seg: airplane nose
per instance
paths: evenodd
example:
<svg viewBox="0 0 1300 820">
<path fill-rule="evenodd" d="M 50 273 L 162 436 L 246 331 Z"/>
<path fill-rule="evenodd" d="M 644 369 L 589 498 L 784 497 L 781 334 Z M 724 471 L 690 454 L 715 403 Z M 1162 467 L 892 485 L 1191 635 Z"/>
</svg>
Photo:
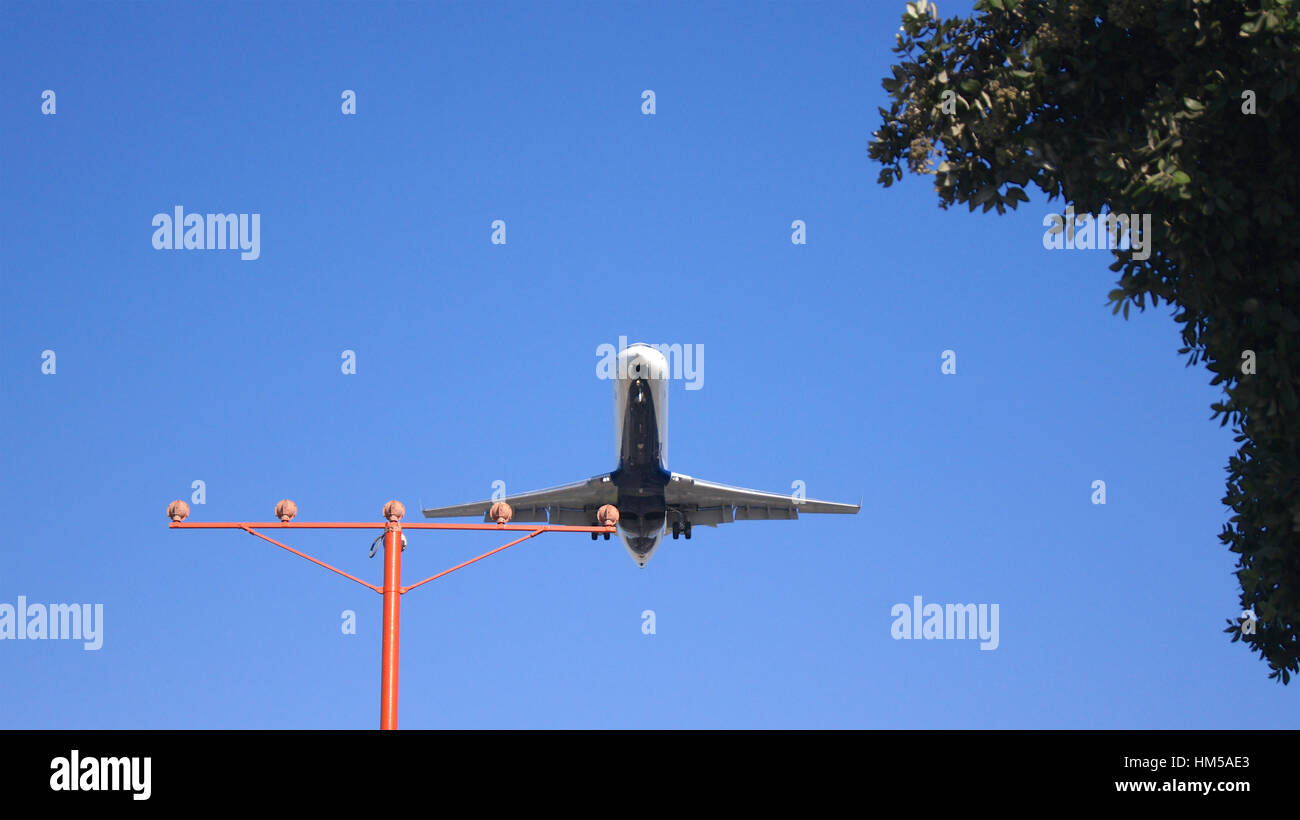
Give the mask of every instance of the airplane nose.
<svg viewBox="0 0 1300 820">
<path fill-rule="evenodd" d="M 647 346 L 639 345 L 626 349 L 623 353 L 623 370 L 620 377 L 630 379 L 663 379 L 668 377 L 668 366 L 666 358 L 658 349 Z"/>
<path fill-rule="evenodd" d="M 639 567 L 645 567 L 649 561 L 658 545 L 659 538 L 654 536 L 648 536 L 622 531 L 621 535 L 630 555 L 637 563 Z"/>
</svg>

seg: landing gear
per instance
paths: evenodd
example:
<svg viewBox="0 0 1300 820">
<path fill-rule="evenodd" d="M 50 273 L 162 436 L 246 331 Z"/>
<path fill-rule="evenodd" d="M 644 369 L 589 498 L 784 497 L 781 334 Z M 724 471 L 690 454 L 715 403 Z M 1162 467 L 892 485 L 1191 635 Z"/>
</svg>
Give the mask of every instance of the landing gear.
<svg viewBox="0 0 1300 820">
<path fill-rule="evenodd" d="M 687 521 L 684 524 L 683 529 L 684 535 L 687 540 L 691 540 L 692 536 L 692 526 L 691 522 Z"/>
<path fill-rule="evenodd" d="M 676 521 L 672 523 L 671 532 L 674 540 L 678 539 L 683 534 L 688 541 L 692 536 L 692 524 L 688 521 Z"/>
</svg>

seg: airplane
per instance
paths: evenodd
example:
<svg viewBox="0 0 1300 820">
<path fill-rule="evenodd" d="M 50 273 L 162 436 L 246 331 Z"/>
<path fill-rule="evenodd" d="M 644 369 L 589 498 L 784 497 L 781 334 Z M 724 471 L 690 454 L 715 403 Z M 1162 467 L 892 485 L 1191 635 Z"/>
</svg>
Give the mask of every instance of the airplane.
<svg viewBox="0 0 1300 820">
<path fill-rule="evenodd" d="M 604 504 L 616 505 L 619 515 L 618 534 L 635 562 L 644 568 L 666 533 L 691 540 L 693 525 L 713 526 L 738 520 L 797 519 L 800 513 L 857 514 L 861 506 L 800 498 L 788 494 L 768 493 L 707 481 L 667 470 L 667 408 L 669 367 L 665 355 L 654 346 L 638 342 L 619 352 L 617 377 L 613 379 L 617 467 L 612 472 L 565 485 L 466 504 L 422 509 L 426 518 L 478 516 L 491 523 L 490 511 L 496 500 L 504 500 L 514 509 L 513 521 L 585 526 L 597 526 L 597 512 Z"/>
</svg>

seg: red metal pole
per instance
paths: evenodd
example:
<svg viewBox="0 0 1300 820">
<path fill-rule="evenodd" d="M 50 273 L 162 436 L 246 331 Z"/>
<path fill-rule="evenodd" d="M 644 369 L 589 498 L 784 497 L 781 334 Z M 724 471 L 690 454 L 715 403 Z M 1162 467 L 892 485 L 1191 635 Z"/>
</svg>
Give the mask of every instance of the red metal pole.
<svg viewBox="0 0 1300 820">
<path fill-rule="evenodd" d="M 536 524 L 512 525 L 507 523 L 512 515 L 508 505 L 493 505 L 492 516 L 497 518 L 497 524 L 414 523 L 407 526 L 412 529 L 522 531 L 529 534 L 423 580 L 404 590 L 401 585 L 402 519 L 405 507 L 395 499 L 387 503 L 382 511 L 388 523 L 358 522 L 291 522 L 297 511 L 296 505 L 286 499 L 275 506 L 279 522 L 186 522 L 190 507 L 183 501 L 177 500 L 168 505 L 167 514 L 173 529 L 241 529 L 331 571 L 383 594 L 384 617 L 381 651 L 381 730 L 397 729 L 398 679 L 400 633 L 400 597 L 406 592 L 546 532 L 572 532 L 613 534 L 618 520 L 617 510 L 608 504 L 598 512 L 599 526 L 575 526 Z M 370 529 L 385 527 L 384 540 L 385 574 L 383 588 L 378 587 L 256 531 L 260 529 Z M 505 506 L 504 516 L 496 512 L 498 506 Z M 612 516 L 605 516 L 605 510 L 612 510 Z"/>
<path fill-rule="evenodd" d="M 381 730 L 397 730 L 399 641 L 400 634 L 401 563 L 402 537 L 400 522 L 389 522 L 384 535 L 385 573 L 383 591 L 384 623 L 383 621 L 381 688 Z"/>
</svg>

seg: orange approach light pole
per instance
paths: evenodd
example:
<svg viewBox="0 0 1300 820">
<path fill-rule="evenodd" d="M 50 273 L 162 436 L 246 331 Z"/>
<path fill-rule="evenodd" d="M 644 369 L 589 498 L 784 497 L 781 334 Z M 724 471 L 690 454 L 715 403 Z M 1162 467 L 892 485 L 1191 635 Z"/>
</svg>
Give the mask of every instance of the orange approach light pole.
<svg viewBox="0 0 1300 820">
<path fill-rule="evenodd" d="M 398 685 L 401 596 L 422 585 L 546 532 L 573 532 L 609 535 L 615 533 L 619 514 L 613 505 L 603 506 L 596 515 L 601 526 L 523 525 L 508 524 L 514 512 L 506 502 L 493 503 L 489 515 L 497 524 L 424 523 L 401 525 L 405 507 L 398 501 L 390 501 L 383 508 L 384 522 L 292 522 L 298 510 L 294 502 L 286 499 L 276 504 L 275 513 L 279 521 L 250 523 L 228 522 L 186 522 L 190 509 L 183 500 L 172 501 L 167 510 L 171 529 L 240 529 L 383 595 L 383 628 L 381 654 L 380 729 L 397 729 Z M 369 583 L 261 533 L 258 529 L 382 529 L 384 544 L 384 582 L 382 587 Z M 401 555 L 405 547 L 404 528 L 431 530 L 490 530 L 528 533 L 519 538 L 406 587 L 401 586 Z"/>
</svg>

